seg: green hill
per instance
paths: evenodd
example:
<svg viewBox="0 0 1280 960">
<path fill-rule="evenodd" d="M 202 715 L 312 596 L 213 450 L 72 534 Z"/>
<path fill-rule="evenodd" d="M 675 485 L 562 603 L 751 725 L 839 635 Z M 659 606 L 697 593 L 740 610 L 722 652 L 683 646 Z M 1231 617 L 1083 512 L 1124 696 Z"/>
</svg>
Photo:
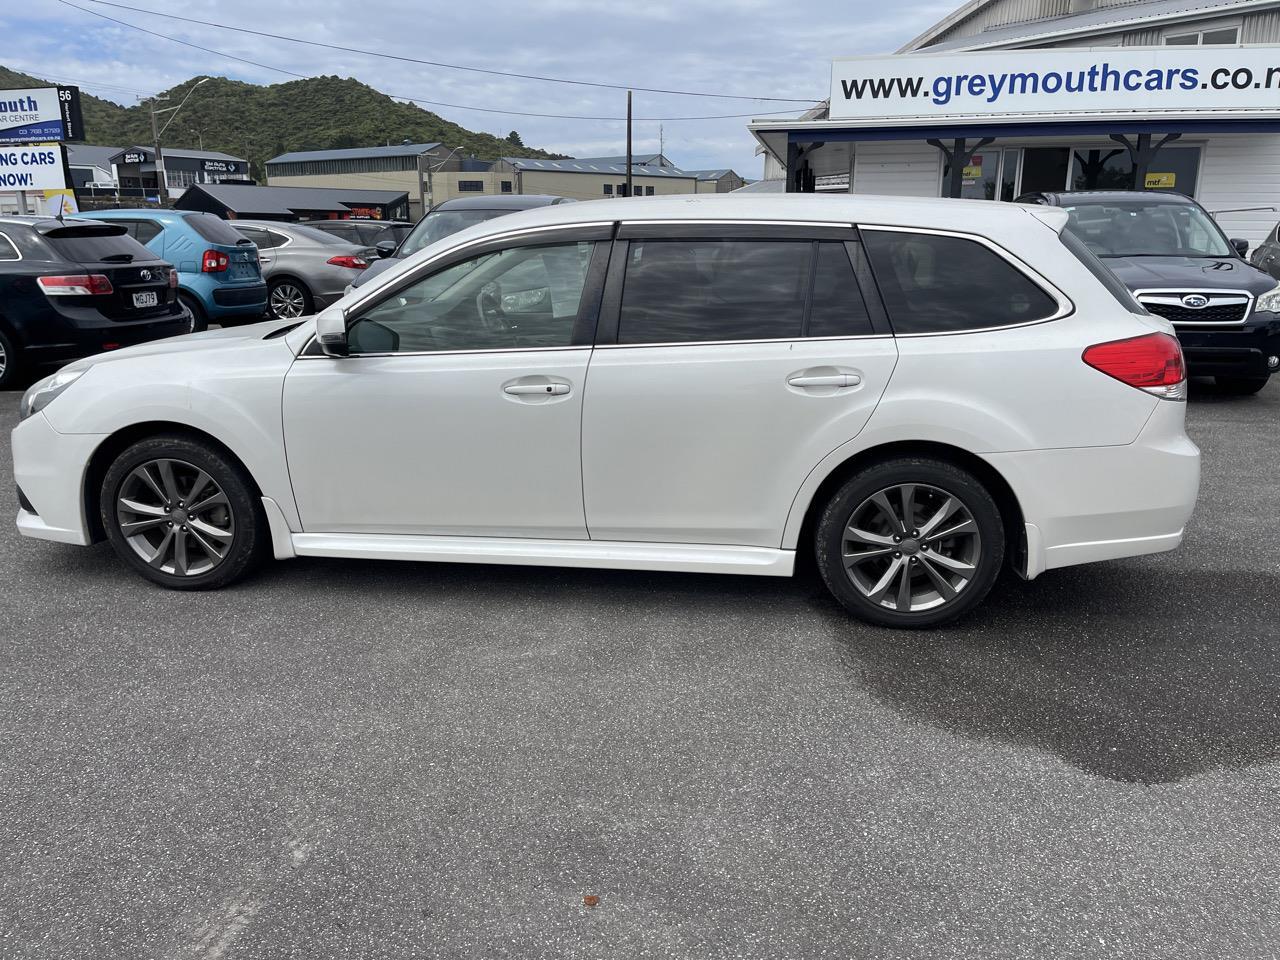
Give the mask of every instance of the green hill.
<svg viewBox="0 0 1280 960">
<path fill-rule="evenodd" d="M 399 102 L 354 79 L 325 76 L 265 86 L 215 77 L 194 94 L 164 135 L 164 146 L 217 150 L 250 159 L 256 177 L 263 179 L 263 162 L 288 151 L 368 146 L 403 142 L 441 142 L 484 160 L 505 155 L 552 157 L 563 156 L 523 146 L 517 138 L 502 138 L 465 129 L 415 105 Z M 152 143 L 150 114 L 147 105 L 123 106 L 82 93 L 86 138 L 88 144 L 125 146 Z M 0 88 L 56 85 L 0 66 Z M 161 93 L 170 97 L 169 105 L 178 105 L 199 76 Z"/>
</svg>

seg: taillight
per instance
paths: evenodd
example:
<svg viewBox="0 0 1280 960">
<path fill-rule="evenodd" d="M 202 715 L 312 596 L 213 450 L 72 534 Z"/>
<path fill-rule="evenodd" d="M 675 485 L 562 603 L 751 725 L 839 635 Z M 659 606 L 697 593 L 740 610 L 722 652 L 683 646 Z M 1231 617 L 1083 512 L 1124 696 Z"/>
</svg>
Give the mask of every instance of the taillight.
<svg viewBox="0 0 1280 960">
<path fill-rule="evenodd" d="M 108 276 L 98 274 L 90 275 L 74 275 L 41 276 L 36 279 L 46 296 L 67 296 L 108 295 L 114 292 Z"/>
<path fill-rule="evenodd" d="M 327 262 L 328 264 L 355 269 L 363 269 L 369 266 L 368 261 L 359 256 L 339 255 L 330 258 Z"/>
<path fill-rule="evenodd" d="M 1086 364 L 1122 382 L 1164 399 L 1183 400 L 1187 394 L 1186 372 L 1180 345 L 1176 337 L 1161 332 L 1094 345 L 1085 349 L 1081 357 Z"/>
<path fill-rule="evenodd" d="M 170 269 L 168 276 L 168 285 L 170 289 L 177 289 L 178 285 L 178 271 L 175 269 Z"/>
<path fill-rule="evenodd" d="M 201 271 L 205 273 L 214 273 L 223 272 L 228 269 L 229 261 L 228 255 L 222 252 L 210 249 L 205 251 L 202 256 L 201 265 Z"/>
</svg>

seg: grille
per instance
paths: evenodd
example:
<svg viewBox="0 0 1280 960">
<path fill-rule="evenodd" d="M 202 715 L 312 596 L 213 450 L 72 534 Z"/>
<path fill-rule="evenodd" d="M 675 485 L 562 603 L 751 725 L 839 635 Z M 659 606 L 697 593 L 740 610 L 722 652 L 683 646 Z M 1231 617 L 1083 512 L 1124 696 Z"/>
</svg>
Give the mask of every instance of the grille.
<svg viewBox="0 0 1280 960">
<path fill-rule="evenodd" d="M 1151 313 L 1176 323 L 1198 324 L 1213 323 L 1240 323 L 1245 319 L 1248 303 L 1234 303 L 1218 305 L 1213 304 L 1200 309 L 1191 309 L 1183 306 L 1163 303 L 1154 303 L 1143 301 L 1143 306 Z"/>
</svg>

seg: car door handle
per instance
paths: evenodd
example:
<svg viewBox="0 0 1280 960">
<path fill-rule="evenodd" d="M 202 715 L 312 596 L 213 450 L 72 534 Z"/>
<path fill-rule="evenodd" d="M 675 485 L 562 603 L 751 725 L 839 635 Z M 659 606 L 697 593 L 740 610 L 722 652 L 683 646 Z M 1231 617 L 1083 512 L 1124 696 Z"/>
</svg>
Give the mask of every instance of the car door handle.
<svg viewBox="0 0 1280 960">
<path fill-rule="evenodd" d="M 272 258 L 268 257 L 261 257 L 260 255 L 259 260 L 260 263 L 272 263 Z"/>
<path fill-rule="evenodd" d="M 858 374 L 838 373 L 814 375 L 800 374 L 789 377 L 787 381 L 789 385 L 797 387 L 844 387 L 855 386 L 861 383 L 861 378 Z"/>
<path fill-rule="evenodd" d="M 504 386 L 504 392 L 513 396 L 558 396 L 567 395 L 570 391 L 570 384 L 561 382 L 541 383 L 524 383 L 518 382 Z"/>
</svg>

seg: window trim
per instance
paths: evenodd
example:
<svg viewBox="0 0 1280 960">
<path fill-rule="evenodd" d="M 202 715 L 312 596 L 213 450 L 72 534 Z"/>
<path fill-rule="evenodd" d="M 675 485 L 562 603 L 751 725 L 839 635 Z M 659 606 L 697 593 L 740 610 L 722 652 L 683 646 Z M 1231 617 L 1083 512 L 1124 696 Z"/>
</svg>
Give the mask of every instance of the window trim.
<svg viewBox="0 0 1280 960">
<path fill-rule="evenodd" d="M 1028 327 L 1056 321 L 1071 315 L 1075 312 L 1075 305 L 1060 289 L 1028 264 L 991 239 L 981 235 L 951 230 L 893 225 L 858 224 L 859 232 L 911 233 L 955 238 L 977 242 L 1003 259 L 1036 285 L 1057 304 L 1057 310 L 1048 317 L 1020 323 L 942 331 L 907 333 L 894 332 L 893 336 L 899 339 L 967 335 Z M 883 302 L 883 294 L 878 278 L 876 284 Z"/>
<path fill-rule="evenodd" d="M 22 251 L 6 232 L 0 231 L 0 240 L 4 241 L 16 256 L 12 258 L 0 258 L 0 262 L 7 263 L 18 262 L 24 260 Z"/>
</svg>

